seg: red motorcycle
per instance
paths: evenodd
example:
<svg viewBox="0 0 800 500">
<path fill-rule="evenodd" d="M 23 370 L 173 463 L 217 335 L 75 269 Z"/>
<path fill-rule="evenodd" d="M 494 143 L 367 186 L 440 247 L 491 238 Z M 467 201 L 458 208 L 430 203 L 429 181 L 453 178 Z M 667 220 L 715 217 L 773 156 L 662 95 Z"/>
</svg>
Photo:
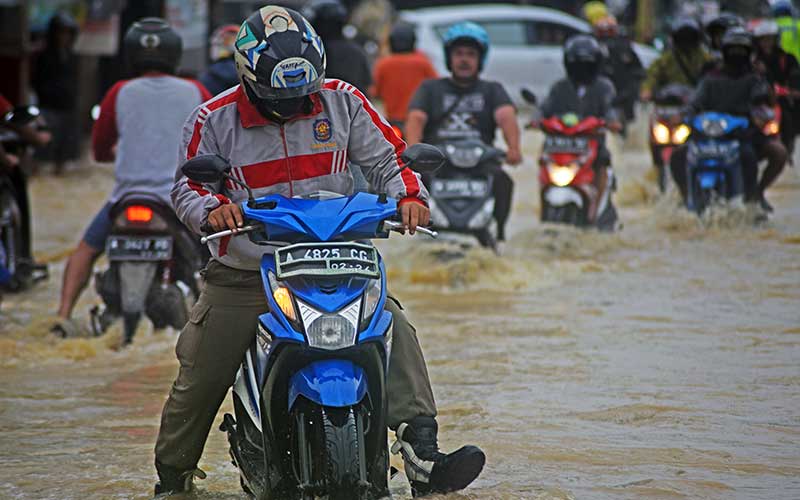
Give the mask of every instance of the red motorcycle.
<svg viewBox="0 0 800 500">
<path fill-rule="evenodd" d="M 594 165 L 598 158 L 600 144 L 606 125 L 604 120 L 594 117 L 587 117 L 580 121 L 575 114 L 568 114 L 561 117 L 549 117 L 534 125 L 542 130 L 546 136 L 540 160 L 541 221 L 574 225 L 581 227 L 596 227 L 601 230 L 610 231 L 614 229 L 618 217 L 610 195 L 614 185 L 613 171 L 610 166 L 606 167 L 607 181 L 601 193 L 595 185 L 595 172 Z"/>
<path fill-rule="evenodd" d="M 671 156 L 674 148 L 685 143 L 690 134 L 690 127 L 682 122 L 682 109 L 687 103 L 693 91 L 691 87 L 679 84 L 671 84 L 664 87 L 655 93 L 653 101 L 655 106 L 650 125 L 650 143 L 653 162 L 658 171 L 658 182 L 661 193 L 665 192 L 669 181 L 669 168 Z"/>
</svg>

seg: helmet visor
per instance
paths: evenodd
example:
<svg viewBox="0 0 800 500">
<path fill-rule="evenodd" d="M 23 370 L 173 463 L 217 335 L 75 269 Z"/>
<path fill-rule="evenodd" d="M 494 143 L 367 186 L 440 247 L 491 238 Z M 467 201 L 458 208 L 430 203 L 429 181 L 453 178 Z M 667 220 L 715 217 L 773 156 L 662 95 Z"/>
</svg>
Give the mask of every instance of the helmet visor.
<svg viewBox="0 0 800 500">
<path fill-rule="evenodd" d="M 310 82 L 288 87 L 282 87 L 278 88 L 271 86 L 262 84 L 256 81 L 250 80 L 245 80 L 255 95 L 261 99 L 286 99 L 306 96 L 312 94 L 321 90 L 324 80 L 324 75 Z"/>
</svg>

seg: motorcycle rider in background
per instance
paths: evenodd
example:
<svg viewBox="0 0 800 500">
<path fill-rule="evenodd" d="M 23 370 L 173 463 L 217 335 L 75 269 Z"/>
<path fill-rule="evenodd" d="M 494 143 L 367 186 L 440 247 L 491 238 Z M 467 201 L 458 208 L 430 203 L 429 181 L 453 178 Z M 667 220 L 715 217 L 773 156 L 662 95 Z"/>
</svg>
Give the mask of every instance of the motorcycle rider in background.
<svg viewBox="0 0 800 500">
<path fill-rule="evenodd" d="M 748 118 L 751 124 L 745 136 L 740 141 L 740 156 L 745 203 L 759 203 L 763 210 L 770 213 L 773 209 L 764 198 L 764 192 L 781 173 L 787 157 L 786 150 L 780 140 L 763 135 L 759 127 L 752 123 L 751 114 L 753 107 L 770 103 L 770 90 L 766 80 L 753 69 L 751 58 L 753 49 L 750 34 L 743 28 L 735 27 L 728 30 L 723 37 L 721 43 L 723 66 L 721 70 L 710 73 L 701 81 L 689 105 L 688 115 L 709 111 L 714 111 Z M 684 145 L 675 151 L 671 159 L 671 168 L 673 177 L 685 200 L 687 194 L 686 161 L 688 147 Z M 766 156 L 768 164 L 759 182 L 758 175 L 758 156 Z"/>
<path fill-rule="evenodd" d="M 562 116 L 573 112 L 580 119 L 592 116 L 605 120 L 609 130 L 619 132 L 622 126 L 619 119 L 618 110 L 614 107 L 615 97 L 614 85 L 599 72 L 604 58 L 603 49 L 593 36 L 580 34 L 571 37 L 565 42 L 564 53 L 564 63 L 567 76 L 553 84 L 540 108 L 541 117 Z M 609 188 L 607 168 L 611 165 L 611 155 L 606 147 L 604 138 L 600 138 L 597 157 L 594 162 L 594 185 L 599 194 Z M 597 214 L 590 212 L 589 219 L 594 220 Z M 599 207 L 595 206 L 590 208 L 594 212 Z"/>
<path fill-rule="evenodd" d="M 770 20 L 765 20 L 754 27 L 753 32 L 755 47 L 755 68 L 767 81 L 774 88 L 781 111 L 780 136 L 791 161 L 797 129 L 798 119 L 800 92 L 800 66 L 795 58 L 779 47 L 778 42 L 779 31 L 777 24 Z"/>
<path fill-rule="evenodd" d="M 65 268 L 58 312 L 60 322 L 52 328 L 53 333 L 65 337 L 76 335 L 81 329 L 71 319 L 73 308 L 90 277 L 93 264 L 103 251 L 112 224 L 110 213 L 113 203 L 131 191 L 146 191 L 156 195 L 169 205 L 169 193 L 174 172 L 174 155 L 182 123 L 195 107 L 211 96 L 199 82 L 173 77 L 182 53 L 182 40 L 175 30 L 164 20 L 157 18 L 144 18 L 133 24 L 126 33 L 123 42 L 123 50 L 136 77 L 118 82 L 107 92 L 101 103 L 100 113 L 92 131 L 92 149 L 96 162 L 115 162 L 115 187 L 108 200 L 95 216 L 75 250 L 69 257 Z"/>
<path fill-rule="evenodd" d="M 643 101 L 648 101 L 663 87 L 670 84 L 679 84 L 694 87 L 699 82 L 706 67 L 712 61 L 712 57 L 703 46 L 700 25 L 691 17 L 682 17 L 675 20 L 670 27 L 672 45 L 670 49 L 662 53 L 651 65 L 647 70 L 646 77 L 641 86 L 640 96 Z"/>
<path fill-rule="evenodd" d="M 229 88 L 238 84 L 238 78 L 233 58 L 234 52 L 234 44 L 240 27 L 231 23 L 219 27 L 213 32 L 210 38 L 210 58 L 212 62 L 204 72 L 199 76 L 199 80 L 212 95 L 216 95 Z"/>
<path fill-rule="evenodd" d="M 30 207 L 27 184 L 27 175 L 20 164 L 21 158 L 4 150 L 0 143 L 0 171 L 5 170 L 15 195 L 17 203 L 21 212 L 21 230 L 23 242 L 21 258 L 33 269 L 36 265 L 33 258 Z M 52 140 L 51 132 L 37 129 L 30 125 L 19 125 L 1 120 L 0 126 L 5 127 L 14 132 L 25 142 L 39 148 L 46 145 Z M 0 118 L 14 109 L 13 105 L 0 93 Z"/>
<path fill-rule="evenodd" d="M 228 159 L 234 167 L 233 174 L 248 182 L 256 197 L 271 194 L 300 197 L 320 190 L 351 195 L 354 183 L 347 160 L 366 167 L 366 176 L 375 190 L 399 199 L 401 220 L 411 233 L 428 222 L 427 193 L 417 174 L 409 169 L 401 170 L 398 162 L 405 146 L 361 92 L 348 82 L 325 78 L 325 51 L 322 40 L 300 14 L 288 8 L 266 5 L 245 20 L 237 40 L 235 57 L 241 84 L 194 109 L 184 125 L 178 164 L 197 155 L 216 154 Z M 245 238 L 226 238 L 208 243 L 212 258 L 204 272 L 205 286 L 177 343 L 176 351 L 181 367 L 164 407 L 155 450 L 155 463 L 160 481 L 156 486 L 157 496 L 189 490 L 210 429 L 218 409 L 234 380 L 244 354 L 255 339 L 258 317 L 268 309 L 258 264 L 265 250 Z M 436 408 L 422 352 L 415 332 L 397 300 L 390 296 L 385 308 L 393 314 L 393 340 L 388 375 L 388 426 L 395 430 L 414 496 L 463 489 L 478 476 L 486 459 L 481 449 L 468 445 L 448 455 L 438 451 Z M 211 191 L 212 187 L 191 182 L 178 170 L 172 190 L 173 205 L 179 218 L 195 233 L 242 228 L 244 221 L 239 203 L 248 200 L 244 189 Z M 253 51 L 257 46 L 269 46 L 271 51 Z"/>
<path fill-rule="evenodd" d="M 333 78 L 345 80 L 354 85 L 367 96 L 372 80 L 370 65 L 365 50 L 355 42 L 345 38 L 343 31 L 348 18 L 348 11 L 340 0 L 312 0 L 303 11 L 304 16 L 314 25 L 326 48 L 327 66 L 326 74 L 328 78 Z"/>
<path fill-rule="evenodd" d="M 634 106 L 638 97 L 640 84 L 646 74 L 639 58 L 633 48 L 633 44 L 628 37 L 622 34 L 614 16 L 610 15 L 601 19 L 593 26 L 595 36 L 600 44 L 604 47 L 606 56 L 601 67 L 601 74 L 607 78 L 613 83 L 616 93 L 615 106 L 622 111 L 620 118 L 624 118 L 624 122 L 631 122 L 634 118 Z"/>
<path fill-rule="evenodd" d="M 772 3 L 771 8 L 773 17 L 778 26 L 780 34 L 780 45 L 783 50 L 800 61 L 800 21 L 795 17 L 796 13 L 792 2 L 788 0 L 777 0 Z"/>
<path fill-rule="evenodd" d="M 400 22 L 393 27 L 389 35 L 391 54 L 380 58 L 376 63 L 374 70 L 374 83 L 371 90 L 371 95 L 381 99 L 384 105 L 386 116 L 393 125 L 402 127 L 406 119 L 409 102 L 421 83 L 425 80 L 437 77 L 437 73 L 427 56 L 423 53 L 416 50 L 416 36 L 412 25 Z"/>
<path fill-rule="evenodd" d="M 449 28 L 443 38 L 446 66 L 451 73 L 449 77 L 424 81 L 414 95 L 409 106 L 405 133 L 407 142 L 411 145 L 421 142 L 438 144 L 449 141 L 480 138 L 484 143 L 491 145 L 494 141 L 496 128 L 500 128 L 507 146 L 506 163 L 515 166 L 521 163 L 520 134 L 515 108 L 501 83 L 479 79 L 479 75 L 485 64 L 489 48 L 488 33 L 480 26 L 471 22 L 461 22 Z M 506 237 L 505 228 L 511 209 L 514 183 L 512 179 L 501 167 L 495 174 L 493 187 L 495 199 L 494 217 L 498 227 L 497 240 L 500 254 Z"/>
</svg>

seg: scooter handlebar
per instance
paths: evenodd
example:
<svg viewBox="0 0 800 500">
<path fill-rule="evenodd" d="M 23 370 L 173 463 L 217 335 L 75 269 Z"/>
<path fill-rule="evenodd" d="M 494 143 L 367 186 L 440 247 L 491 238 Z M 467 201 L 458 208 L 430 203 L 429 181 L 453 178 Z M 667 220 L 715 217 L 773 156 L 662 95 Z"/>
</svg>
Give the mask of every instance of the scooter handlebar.
<svg viewBox="0 0 800 500">
<path fill-rule="evenodd" d="M 214 233 L 204 236 L 200 240 L 202 244 L 206 244 L 210 241 L 222 238 L 227 236 L 231 236 L 243 234 L 253 231 L 258 229 L 258 226 L 249 225 L 235 230 L 230 229 Z"/>
<path fill-rule="evenodd" d="M 401 233 L 405 232 L 406 228 L 402 223 L 388 220 L 383 222 L 383 226 L 385 230 L 396 231 Z M 421 226 L 417 226 L 416 231 L 434 238 L 438 238 L 438 232 Z"/>
</svg>

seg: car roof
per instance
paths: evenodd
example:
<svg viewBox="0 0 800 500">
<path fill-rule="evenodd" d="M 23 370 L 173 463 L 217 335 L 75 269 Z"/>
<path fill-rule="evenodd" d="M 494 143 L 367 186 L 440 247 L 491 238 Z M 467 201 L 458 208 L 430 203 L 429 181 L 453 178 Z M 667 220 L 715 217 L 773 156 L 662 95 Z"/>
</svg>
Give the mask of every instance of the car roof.
<svg viewBox="0 0 800 500">
<path fill-rule="evenodd" d="M 464 5 L 441 7 L 433 7 L 410 10 L 403 10 L 400 14 L 402 18 L 413 23 L 448 24 L 458 20 L 469 19 L 479 20 L 483 19 L 502 18 L 517 19 L 522 18 L 556 22 L 572 26 L 581 31 L 590 31 L 589 24 L 580 19 L 557 10 L 543 7 L 503 4 L 479 4 L 475 5 Z"/>
</svg>

